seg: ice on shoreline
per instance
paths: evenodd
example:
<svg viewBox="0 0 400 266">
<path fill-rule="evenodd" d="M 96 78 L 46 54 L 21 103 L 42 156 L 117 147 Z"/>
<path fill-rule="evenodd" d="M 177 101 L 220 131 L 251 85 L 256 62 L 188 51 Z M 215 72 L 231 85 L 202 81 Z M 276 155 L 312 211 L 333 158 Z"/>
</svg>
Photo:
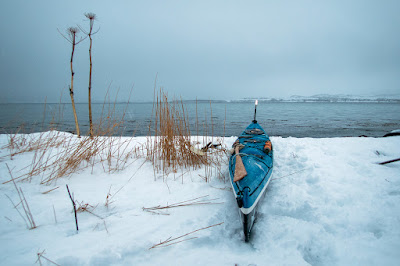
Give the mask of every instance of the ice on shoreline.
<svg viewBox="0 0 400 266">
<path fill-rule="evenodd" d="M 400 204 L 400 161 L 383 166 L 377 163 L 399 157 L 400 136 L 384 138 L 291 138 L 271 137 L 275 152 L 273 178 L 259 209 L 259 216 L 253 231 L 253 237 L 250 244 L 244 243 L 236 204 L 228 182 L 214 177 L 206 184 L 201 177 L 205 169 L 170 175 L 165 182 L 160 174 L 155 182 L 152 164 L 141 159 L 131 162 L 129 167 L 120 172 L 108 174 L 98 165 L 67 177 L 58 179 L 56 184 L 49 186 L 39 185 L 42 176 L 35 176 L 31 182 L 17 182 L 24 192 L 38 228 L 29 230 L 5 194 L 16 203 L 18 198 L 12 183 L 0 184 L 0 247 L 0 261 L 5 265 L 29 265 L 37 262 L 39 252 L 45 251 L 44 256 L 61 265 L 244 265 L 398 265 L 400 261 Z M 30 152 L 14 156 L 12 160 L 7 157 L 8 150 L 2 149 L 0 153 L 2 160 L 0 165 L 1 183 L 10 180 L 6 164 L 16 173 L 22 174 L 31 163 L 34 153 Z M 142 211 L 142 208 L 179 202 L 207 195 L 220 203 L 184 207 L 166 210 L 164 216 Z M 71 202 L 65 188 L 67 183 L 76 200 L 96 207 L 93 211 L 97 216 L 84 212 L 78 214 L 80 232 L 76 234 Z M 224 224 L 190 235 L 196 238 L 163 248 L 148 249 L 153 245 L 171 237 L 176 237 L 220 222 Z M 108 208 L 103 205 L 109 192 L 116 195 Z M 146 142 L 146 137 L 137 137 L 132 140 L 133 145 Z M 8 140 L 6 135 L 0 135 L 0 147 L 6 145 Z M 225 138 L 225 144 L 230 147 L 235 137 Z M 227 165 L 222 165 L 222 171 L 227 175 Z M 46 194 L 41 194 L 56 187 L 60 187 Z"/>
</svg>

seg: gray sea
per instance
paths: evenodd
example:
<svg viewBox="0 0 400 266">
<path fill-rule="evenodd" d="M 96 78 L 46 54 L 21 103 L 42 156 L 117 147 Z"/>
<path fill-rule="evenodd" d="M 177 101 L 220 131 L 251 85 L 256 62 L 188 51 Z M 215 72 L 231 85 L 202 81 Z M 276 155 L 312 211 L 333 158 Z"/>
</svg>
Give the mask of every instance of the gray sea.
<svg viewBox="0 0 400 266">
<path fill-rule="evenodd" d="M 354 102 L 261 102 L 257 108 L 257 120 L 270 136 L 295 137 L 311 137 L 315 138 L 330 137 L 366 136 L 380 137 L 393 130 L 400 129 L 400 103 Z M 183 104 L 192 135 L 238 136 L 253 119 L 254 113 L 254 102 L 197 102 L 188 101 Z M 0 104 L 0 133 L 28 133 L 46 131 L 51 127 L 61 131 L 74 132 L 75 128 L 71 104 L 51 104 Z M 124 122 L 117 134 L 127 136 L 144 136 L 149 134 L 149 125 L 154 122 L 153 103 L 119 103 L 115 104 L 92 104 L 94 123 L 112 118 L 119 120 L 123 117 Z M 88 132 L 88 104 L 77 104 L 77 112 L 82 133 Z"/>
</svg>

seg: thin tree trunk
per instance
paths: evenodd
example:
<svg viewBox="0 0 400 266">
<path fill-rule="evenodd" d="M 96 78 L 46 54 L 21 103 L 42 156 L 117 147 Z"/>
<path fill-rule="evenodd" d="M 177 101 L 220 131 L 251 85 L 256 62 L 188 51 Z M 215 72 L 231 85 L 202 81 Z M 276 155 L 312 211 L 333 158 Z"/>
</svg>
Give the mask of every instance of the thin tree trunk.
<svg viewBox="0 0 400 266">
<path fill-rule="evenodd" d="M 72 105 L 75 122 L 77 134 L 78 138 L 80 138 L 80 132 L 77 115 L 75 105 L 74 99 L 73 84 L 74 79 L 73 64 L 73 60 L 75 45 L 75 35 L 73 36 L 72 45 L 72 50 L 70 63 L 71 71 L 71 85 L 69 89 L 70 90 L 70 94 Z"/>
<path fill-rule="evenodd" d="M 91 52 L 92 46 L 92 42 L 91 33 L 89 33 L 90 45 L 89 50 L 90 66 L 89 79 L 88 96 L 89 114 L 90 133 L 90 137 L 93 137 L 93 131 L 92 116 L 91 99 L 91 88 L 92 70 L 92 56 Z"/>
</svg>

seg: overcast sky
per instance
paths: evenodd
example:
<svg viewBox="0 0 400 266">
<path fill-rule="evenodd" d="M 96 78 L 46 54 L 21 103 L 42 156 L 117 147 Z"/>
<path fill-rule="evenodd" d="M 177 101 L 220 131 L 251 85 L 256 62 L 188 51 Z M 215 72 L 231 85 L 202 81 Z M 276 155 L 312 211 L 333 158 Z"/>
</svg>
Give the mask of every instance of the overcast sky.
<svg viewBox="0 0 400 266">
<path fill-rule="evenodd" d="M 310 95 L 323 93 L 371 95 L 400 93 L 400 1 L 337 0 L 327 1 L 146 1 L 112 1 L 0 0 L 0 102 L 43 102 L 46 97 L 48 102 L 58 102 L 61 94 L 64 102 L 69 101 L 70 67 L 71 45 L 58 33 L 57 28 L 64 32 L 70 26 L 80 25 L 88 29 L 89 23 L 84 16 L 84 12 L 94 12 L 98 17 L 94 27 L 101 30 L 93 37 L 93 97 L 95 101 L 102 101 L 108 88 L 113 92 L 119 89 L 119 100 L 126 99 L 133 86 L 132 101 L 152 100 L 155 77 L 158 72 L 157 87 L 162 87 L 171 95 L 181 96 L 185 99 L 232 99 L 247 97 L 286 97 L 292 95 Z M 74 60 L 76 101 L 87 102 L 88 73 L 89 65 L 88 54 L 89 42 L 85 41 L 78 45 Z"/>
</svg>

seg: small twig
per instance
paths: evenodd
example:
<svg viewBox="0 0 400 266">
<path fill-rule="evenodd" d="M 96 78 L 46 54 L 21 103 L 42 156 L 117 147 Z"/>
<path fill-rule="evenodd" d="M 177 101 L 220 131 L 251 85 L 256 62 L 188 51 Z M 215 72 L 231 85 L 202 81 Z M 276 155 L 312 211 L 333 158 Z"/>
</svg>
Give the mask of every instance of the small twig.
<svg viewBox="0 0 400 266">
<path fill-rule="evenodd" d="M 113 202 L 112 199 L 126 186 L 135 175 L 145 163 L 147 161 L 144 161 L 138 168 L 135 172 L 129 179 L 126 183 L 125 185 L 124 185 L 120 188 L 113 194 L 112 195 L 110 194 L 111 186 L 110 187 L 109 194 L 107 195 L 106 202 L 106 207 L 108 207 L 107 204 L 107 200 L 110 205 Z"/>
<path fill-rule="evenodd" d="M 172 243 L 169 244 L 162 247 L 165 247 L 179 243 L 190 240 L 199 238 L 197 237 L 193 237 L 191 238 L 190 238 L 182 240 Z"/>
<path fill-rule="evenodd" d="M 67 190 L 70 198 L 73 205 L 73 206 L 75 217 L 76 228 L 77 232 L 79 231 L 78 224 L 78 222 L 77 215 L 75 202 L 72 197 L 70 191 L 68 187 L 68 185 L 66 185 Z"/>
<path fill-rule="evenodd" d="M 25 205 L 24 209 L 27 215 L 29 222 L 30 220 L 31 228 L 29 229 L 33 229 L 37 227 L 33 219 L 33 217 L 28 204 L 25 197 L 23 192 L 21 188 L 20 187 L 20 191 L 21 193 L 23 198 L 22 205 L 23 206 Z"/>
</svg>

